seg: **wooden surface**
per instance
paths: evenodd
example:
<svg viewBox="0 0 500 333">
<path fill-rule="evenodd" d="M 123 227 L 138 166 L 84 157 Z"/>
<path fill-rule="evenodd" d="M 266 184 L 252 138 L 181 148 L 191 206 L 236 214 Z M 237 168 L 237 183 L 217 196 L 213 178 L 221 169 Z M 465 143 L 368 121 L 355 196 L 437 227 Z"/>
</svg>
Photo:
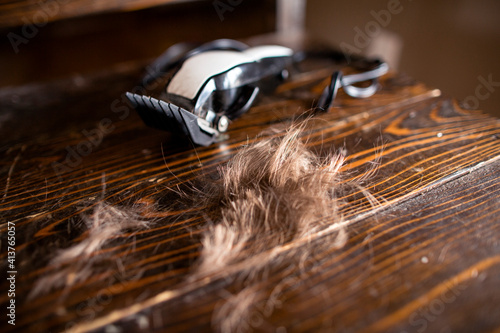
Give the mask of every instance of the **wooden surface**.
<svg viewBox="0 0 500 333">
<path fill-rule="evenodd" d="M 44 26 L 47 22 L 93 14 L 97 14 L 105 12 L 122 11 L 130 11 L 162 5 L 174 2 L 173 0 L 126 0 L 100 1 L 78 0 L 52 0 L 36 2 L 27 0 L 15 1 L 4 1 L 0 1 L 0 27 L 9 27 L 30 24 Z"/>
<path fill-rule="evenodd" d="M 163 331 L 167 332 L 211 330 L 212 311 L 226 297 L 224 291 L 236 288 L 221 273 L 200 281 L 185 282 L 185 278 L 200 252 L 199 234 L 208 226 L 200 212 L 161 210 L 180 198 L 171 190 L 212 174 L 246 143 L 263 139 L 255 137 L 267 128 L 296 119 L 310 108 L 322 84 L 304 85 L 305 80 L 282 86 L 276 95 L 264 98 L 246 114 L 231 125 L 227 140 L 206 148 L 194 148 L 165 133 L 146 128 L 135 113 L 117 108 L 122 93 L 133 88 L 138 78 L 137 66 L 115 68 L 103 74 L 46 84 L 0 90 L 2 154 L 0 169 L 3 186 L 0 207 L 2 242 L 2 271 L 6 271 L 6 222 L 16 223 L 17 310 L 15 327 L 8 325 L 2 316 L 2 331 L 57 332 L 70 328 L 78 332 L 94 330 L 105 332 Z M 403 76 L 391 76 L 383 79 L 381 91 L 369 99 L 355 100 L 341 93 L 329 113 L 316 115 L 307 127 L 308 146 L 320 155 L 344 148 L 348 158 L 342 170 L 345 181 L 363 176 L 377 163 L 377 172 L 366 176 L 363 184 L 380 203 L 373 206 L 357 189 L 344 193 L 342 210 L 349 238 L 345 248 L 322 251 L 304 275 L 286 270 L 274 270 L 261 284 L 270 290 L 284 279 L 295 279 L 280 294 L 280 306 L 262 320 L 252 323 L 256 331 L 464 332 L 500 330 L 500 230 L 498 226 L 500 161 L 500 121 L 482 112 L 465 110 L 436 90 Z M 65 290 L 55 290 L 30 300 L 26 297 L 37 279 L 59 269 L 48 263 L 58 249 L 67 247 L 82 239 L 81 215 L 89 212 L 101 201 L 122 206 L 139 205 L 154 206 L 155 226 L 102 249 L 104 268 L 85 281 Z M 63 163 L 69 151 L 88 140 L 82 131 L 93 131 L 105 117 L 110 130 L 91 152 L 65 169 L 54 168 L 54 162 Z M 1 281 L 0 305 L 4 310 L 8 300 L 5 279 Z M 311 237 L 311 242 L 321 242 L 322 234 Z M 123 259 L 123 269 L 118 269 L 116 259 Z"/>
<path fill-rule="evenodd" d="M 32 11 L 39 7 L 38 1 L 20 1 L 5 3 L 0 0 L 0 30 L 4 36 L 0 39 L 0 86 L 15 86 L 69 77 L 106 69 L 116 64 L 143 59 L 153 59 L 173 44 L 186 41 L 205 42 L 220 38 L 244 38 L 273 32 L 276 28 L 276 5 L 274 1 L 264 0 L 243 1 L 232 9 L 220 13 L 211 1 L 164 1 L 172 4 L 134 11 L 112 11 L 57 20 L 44 25 L 34 26 L 29 25 L 32 20 L 31 14 L 15 8 L 27 5 Z M 79 7 L 73 4 L 91 3 L 96 6 L 108 6 L 119 3 L 115 1 L 68 1 L 60 10 L 76 11 Z M 21 26 L 8 26 L 9 20 L 18 20 L 24 16 L 28 19 L 27 23 L 20 21 Z M 57 3 L 57 0 L 52 0 L 45 3 Z M 127 4 L 135 1 L 125 1 L 120 3 Z M 84 15 L 92 8 L 85 8 Z"/>
</svg>

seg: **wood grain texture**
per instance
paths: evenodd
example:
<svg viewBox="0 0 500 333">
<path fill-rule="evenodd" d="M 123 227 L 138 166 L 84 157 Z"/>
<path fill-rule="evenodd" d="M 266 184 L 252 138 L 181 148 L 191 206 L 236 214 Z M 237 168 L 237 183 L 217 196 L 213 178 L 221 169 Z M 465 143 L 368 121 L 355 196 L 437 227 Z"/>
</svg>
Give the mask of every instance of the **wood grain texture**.
<svg viewBox="0 0 500 333">
<path fill-rule="evenodd" d="M 164 5 L 175 1 L 172 0 L 129 0 L 99 1 L 77 0 L 52 0 L 36 2 L 35 1 L 0 1 L 0 27 L 10 27 L 31 24 L 39 26 L 44 26 L 47 22 L 93 14 L 97 14 L 105 12 L 128 11 Z"/>
<path fill-rule="evenodd" d="M 22 26 L 1 27 L 5 21 L 0 17 L 0 29 L 4 31 L 0 41 L 0 86 L 14 86 L 63 78 L 77 74 L 83 75 L 108 68 L 116 64 L 143 59 L 149 63 L 173 44 L 186 41 L 205 42 L 220 38 L 240 38 L 273 32 L 275 28 L 276 7 L 274 2 L 269 0 L 254 0 L 250 2 L 243 1 L 231 11 L 218 12 L 211 1 L 170 1 L 169 4 L 136 11 L 114 11 L 64 19 L 37 26 L 29 26 L 33 19 L 27 14 L 18 12 L 18 16 L 27 15 L 26 19 L 18 23 Z M 96 5 L 105 6 L 114 3 L 106 1 L 87 1 Z M 86 1 L 65 1 L 64 9 L 71 9 L 70 3 L 82 3 Z M 33 6 L 40 9 L 39 1 L 32 1 Z M 0 9 L 0 16 L 8 16 L 9 13 Z M 47 5 L 58 1 L 47 1 Z M 27 1 L 17 1 L 25 5 Z"/>
<path fill-rule="evenodd" d="M 136 66 L 116 68 L 100 75 L 0 91 L 2 118 L 1 172 L 3 183 L 0 204 L 2 247 L 5 242 L 7 221 L 16 222 L 17 318 L 15 327 L 2 324 L 9 331 L 102 331 L 119 328 L 124 331 L 189 331 L 210 330 L 213 310 L 227 294 L 239 289 L 223 276 L 238 274 L 238 267 L 203 280 L 186 282 L 185 278 L 200 252 L 199 234 L 208 227 L 202 213 L 185 206 L 175 190 L 217 174 L 217 167 L 229 160 L 246 143 L 262 140 L 267 134 L 257 136 L 264 130 L 305 118 L 323 83 L 320 79 L 307 84 L 307 77 L 282 86 L 277 94 L 262 98 L 256 106 L 230 126 L 227 139 L 209 147 L 192 147 L 165 133 L 148 129 L 120 98 L 124 91 L 132 89 L 139 76 Z M 309 148 L 321 156 L 343 148 L 348 153 L 342 180 L 363 179 L 362 185 L 379 201 L 374 206 L 358 188 L 340 193 L 341 209 L 349 236 L 347 246 L 316 253 L 302 273 L 281 268 L 271 272 L 261 285 L 271 291 L 282 281 L 280 301 L 272 314 L 254 318 L 251 327 L 259 331 L 275 331 L 279 326 L 291 331 L 362 331 L 371 332 L 492 331 L 500 327 L 500 295 L 499 195 L 500 121 L 481 112 L 465 110 L 440 92 L 404 76 L 388 76 L 382 82 L 382 90 L 370 99 L 356 100 L 341 93 L 329 113 L 317 114 L 309 120 L 303 137 Z M 56 250 L 81 241 L 81 215 L 90 212 L 101 200 L 115 205 L 153 207 L 149 216 L 157 221 L 151 229 L 125 235 L 100 252 L 108 257 L 99 273 L 67 290 L 55 290 L 30 300 L 26 298 L 36 279 L 59 269 L 47 263 Z M 108 129 L 101 142 L 94 144 L 89 139 L 103 121 Z M 8 300 L 3 279 L 0 301 L 3 308 Z M 312 235 L 310 242 L 321 242 L 325 234 Z M 70 155 L 87 147 L 86 156 Z M 6 250 L 1 248 L 2 266 L 6 261 Z M 175 201 L 179 210 L 166 209 Z M 299 242 L 290 246 L 304 246 Z"/>
</svg>

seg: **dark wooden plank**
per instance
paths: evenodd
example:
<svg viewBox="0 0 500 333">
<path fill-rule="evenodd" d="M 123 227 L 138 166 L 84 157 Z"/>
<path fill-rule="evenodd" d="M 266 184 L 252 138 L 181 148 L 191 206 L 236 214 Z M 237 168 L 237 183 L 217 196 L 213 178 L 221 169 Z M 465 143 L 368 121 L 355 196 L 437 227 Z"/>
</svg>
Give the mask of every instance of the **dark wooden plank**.
<svg viewBox="0 0 500 333">
<path fill-rule="evenodd" d="M 21 1 L 4 1 L 0 2 L 0 27 L 10 27 L 30 24 L 31 25 L 42 26 L 49 22 L 70 18 L 93 14 L 97 14 L 105 12 L 129 11 L 163 5 L 174 2 L 171 0 L 125 0 L 103 1 L 73 0 L 50 0 L 45 2 Z"/>
<path fill-rule="evenodd" d="M 0 87 L 28 84 L 63 78 L 77 74 L 83 75 L 109 68 L 117 64 L 144 59 L 154 59 L 172 45 L 180 42 L 189 41 L 202 43 L 221 38 L 231 38 L 235 39 L 274 32 L 276 25 L 276 3 L 271 0 L 255 0 L 251 2 L 243 2 L 222 12 L 209 1 L 168 1 L 167 5 L 136 11 L 112 11 L 104 13 L 87 13 L 92 8 L 87 6 L 85 15 L 37 25 L 33 23 L 32 13 L 21 12 L 13 14 L 13 20 L 25 19 L 18 22 L 19 26 L 6 26 L 2 29 L 3 23 L 8 24 L 10 17 L 9 11 L 0 9 L 0 28 L 2 35 L 0 42 Z M 83 1 L 69 1 L 60 2 L 62 12 L 66 10 L 76 10 Z M 58 2 L 54 1 L 29 2 L 30 10 L 40 9 Z M 101 1 L 88 1 L 98 6 L 113 5 L 113 2 Z M 28 4 L 27 1 L 16 1 L 8 5 Z M 38 19 L 45 17 L 37 15 Z"/>
<path fill-rule="evenodd" d="M 107 325 L 116 325 L 128 331 L 159 329 L 173 331 L 211 329 L 212 311 L 224 297 L 224 290 L 237 291 L 239 287 L 223 279 L 227 272 L 216 274 L 209 279 L 186 282 L 185 278 L 199 254 L 199 235 L 208 226 L 201 211 L 189 211 L 175 191 L 212 174 L 245 144 L 262 140 L 267 136 L 256 136 L 267 128 L 297 120 L 309 110 L 323 83 L 295 87 L 291 84 L 284 85 L 275 96 L 263 98 L 250 112 L 233 123 L 226 140 L 207 148 L 193 148 L 164 133 L 145 128 L 138 117 L 121 102 L 121 93 L 132 88 L 139 77 L 137 67 L 132 66 L 90 77 L 0 91 L 0 107 L 6 116 L 2 125 L 1 172 L 4 181 L 0 209 L 2 238 L 6 235 L 6 221 L 15 222 L 17 235 L 16 260 L 18 271 L 16 298 L 18 302 L 16 329 L 24 331 L 62 330 L 72 327 L 75 331 L 104 330 Z M 281 306 L 263 320 L 254 322 L 255 329 L 270 330 L 281 326 L 298 331 L 327 329 L 376 331 L 399 330 L 415 331 L 425 325 L 434 329 L 469 330 L 477 326 L 488 330 L 500 325 L 497 319 L 486 314 L 498 311 L 498 293 L 493 291 L 498 282 L 498 232 L 495 215 L 499 208 L 498 191 L 499 121 L 480 112 L 465 110 L 436 90 L 404 77 L 390 76 L 382 81 L 383 88 L 374 98 L 355 101 L 341 93 L 330 113 L 315 115 L 308 123 L 303 137 L 310 149 L 323 156 L 340 148 L 348 153 L 343 171 L 345 182 L 368 175 L 363 184 L 380 202 L 374 206 L 357 188 L 342 194 L 342 212 L 350 239 L 343 249 L 331 248 L 318 253 L 307 274 L 276 268 L 262 283 L 262 288 L 271 291 L 284 281 L 293 281 L 280 292 Z M 137 205 L 152 208 L 148 216 L 158 221 L 152 228 L 123 236 L 134 240 L 113 242 L 94 256 L 102 262 L 98 273 L 66 290 L 55 290 L 28 300 L 27 296 L 39 277 L 59 271 L 60 267 L 48 264 L 56 249 L 65 248 L 83 239 L 81 214 L 88 213 L 102 201 L 121 206 Z M 91 144 L 88 135 L 96 131 L 104 118 L 109 130 L 98 144 Z M 445 302 L 444 309 L 425 317 L 438 301 Z M 70 153 L 89 146 L 92 151 L 85 156 Z M 327 231 L 312 235 L 310 241 L 321 242 Z M 445 303 L 450 297 L 448 289 L 456 296 L 456 301 Z M 0 298 L 3 307 L 9 299 L 3 292 Z M 378 164 L 377 173 L 371 174 L 373 163 Z M 172 210 L 171 202 L 179 202 L 176 210 Z M 6 252 L 1 252 L 2 263 L 6 262 Z M 304 245 L 299 242 L 289 246 L 299 248 Z M 231 274 L 236 275 L 241 268 L 235 267 Z"/>
</svg>

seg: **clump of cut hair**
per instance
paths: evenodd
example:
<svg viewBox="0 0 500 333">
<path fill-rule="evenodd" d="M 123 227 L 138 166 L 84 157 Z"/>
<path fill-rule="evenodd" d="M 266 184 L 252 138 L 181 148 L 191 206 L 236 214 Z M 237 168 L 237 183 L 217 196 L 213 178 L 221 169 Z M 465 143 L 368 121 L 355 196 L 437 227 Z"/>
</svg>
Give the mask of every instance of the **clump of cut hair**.
<svg viewBox="0 0 500 333">
<path fill-rule="evenodd" d="M 329 221 L 333 218 L 342 219 L 338 214 L 338 206 L 333 192 L 338 181 L 338 172 L 343 162 L 343 155 L 335 155 L 323 160 L 307 149 L 300 139 L 301 129 L 293 129 L 281 137 L 272 137 L 243 148 L 220 170 L 219 192 L 214 192 L 213 197 L 206 197 L 207 206 L 221 206 L 220 220 L 205 233 L 203 239 L 203 248 L 198 269 L 199 273 L 209 270 L 217 270 L 220 265 L 234 264 L 241 258 L 236 254 L 245 251 L 254 255 L 274 247 L 314 233 L 326 226 L 321 222 Z"/>
<path fill-rule="evenodd" d="M 140 230 L 148 229 L 153 222 L 144 218 L 135 208 L 125 208 L 107 204 L 104 202 L 98 202 L 91 215 L 84 215 L 82 218 L 84 226 L 86 230 L 86 235 L 82 240 L 66 249 L 59 250 L 56 256 L 49 262 L 48 266 L 54 267 L 51 273 L 40 278 L 34 285 L 30 293 L 30 297 L 34 297 L 38 295 L 49 291 L 56 288 L 68 288 L 75 284 L 88 278 L 94 274 L 94 265 L 105 260 L 106 254 L 100 255 L 99 251 L 109 244 L 110 242 L 126 232 L 130 232 L 130 237 L 133 237 L 134 233 Z"/>
<path fill-rule="evenodd" d="M 266 272 L 282 267 L 293 265 L 300 268 L 304 260 L 311 259 L 314 246 L 306 244 L 296 251 L 279 251 L 286 246 L 304 240 L 308 243 L 308 237 L 316 233 L 342 221 L 334 191 L 339 181 L 339 170 L 345 158 L 342 154 L 335 154 L 325 158 L 319 157 L 306 148 L 300 137 L 303 133 L 302 128 L 296 127 L 286 131 L 284 135 L 267 138 L 243 148 L 224 166 L 219 169 L 220 181 L 216 185 L 216 190 L 208 191 L 203 204 L 208 207 L 220 207 L 220 219 L 209 226 L 207 231 L 202 235 L 202 250 L 196 267 L 190 277 L 196 279 L 222 271 L 230 271 L 231 266 L 240 265 L 245 268 L 239 271 L 236 279 L 244 281 L 245 286 L 240 293 L 229 298 L 214 314 L 214 325 L 221 331 L 245 330 L 245 320 L 262 300 L 266 299 L 265 291 L 256 287 L 261 277 Z M 341 227 L 330 235 L 333 239 L 330 245 L 342 246 L 345 241 L 345 233 Z M 247 295 L 244 302 L 240 302 L 242 295 Z"/>
</svg>

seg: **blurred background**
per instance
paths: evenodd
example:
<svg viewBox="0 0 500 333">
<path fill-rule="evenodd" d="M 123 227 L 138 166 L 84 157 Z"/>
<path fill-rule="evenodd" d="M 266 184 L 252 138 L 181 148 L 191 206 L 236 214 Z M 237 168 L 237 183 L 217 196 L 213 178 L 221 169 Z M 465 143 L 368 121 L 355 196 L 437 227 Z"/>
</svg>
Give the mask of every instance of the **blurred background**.
<svg viewBox="0 0 500 333">
<path fill-rule="evenodd" d="M 394 70 L 407 74 L 462 101 L 471 108 L 479 108 L 500 117 L 500 1 L 447 0 L 435 1 L 413 0 L 210 0 L 203 1 L 141 0 L 19 0 L 0 2 L 0 30 L 3 36 L 0 42 L 0 87 L 20 85 L 107 70 L 128 62 L 144 62 L 162 53 L 169 46 L 180 41 L 206 41 L 218 38 L 247 38 L 251 36 L 273 33 L 304 36 L 323 41 L 347 53 L 357 53 L 385 58 Z"/>
</svg>

